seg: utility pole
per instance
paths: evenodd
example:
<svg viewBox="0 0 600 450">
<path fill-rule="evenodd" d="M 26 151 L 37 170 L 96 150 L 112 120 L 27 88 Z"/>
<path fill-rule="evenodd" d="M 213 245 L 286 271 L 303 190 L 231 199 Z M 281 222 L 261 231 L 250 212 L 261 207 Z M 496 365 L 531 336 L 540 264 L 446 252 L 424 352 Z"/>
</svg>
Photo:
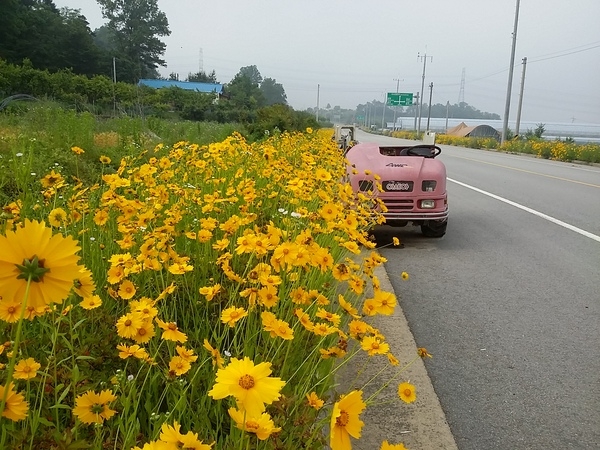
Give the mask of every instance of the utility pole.
<svg viewBox="0 0 600 450">
<path fill-rule="evenodd" d="M 393 131 L 396 131 L 396 127 L 397 111 L 397 106 L 395 106 L 394 109 L 394 114 Z M 400 79 L 394 79 L 394 81 L 397 81 L 396 94 L 400 93 L 399 92 L 399 85 Z"/>
<path fill-rule="evenodd" d="M 446 108 L 446 116 L 445 129 L 445 133 L 449 132 L 448 131 L 448 126 L 449 108 L 449 101 L 447 101 Z"/>
<path fill-rule="evenodd" d="M 384 91 L 383 96 L 383 103 L 382 118 L 382 122 L 381 126 L 382 132 L 383 134 L 385 118 L 386 106 L 386 94 Z"/>
<path fill-rule="evenodd" d="M 513 36 L 511 54 L 510 61 L 508 82 L 506 100 L 503 127 L 501 137 L 501 146 L 505 141 L 507 136 L 508 126 L 508 122 L 510 110 L 510 100 L 511 94 L 514 65 L 515 54 L 518 23 L 519 10 L 520 6 L 520 0 L 516 0 L 516 10 L 515 14 Z"/>
<path fill-rule="evenodd" d="M 319 119 L 319 102 L 320 88 L 320 84 L 318 84 L 317 87 L 317 96 L 316 113 L 316 119 L 318 125 Z"/>
<path fill-rule="evenodd" d="M 431 114 L 432 98 L 433 86 L 433 82 L 431 82 L 429 86 L 430 90 L 429 102 L 428 109 L 427 128 L 428 132 L 430 128 L 430 118 Z"/>
<path fill-rule="evenodd" d="M 521 83 L 519 101 L 517 113 L 516 125 L 515 134 L 517 136 L 519 135 L 522 104 L 524 91 L 525 73 L 526 71 L 527 57 L 524 57 L 522 61 L 523 66 L 522 71 Z"/>
<path fill-rule="evenodd" d="M 117 80 L 116 73 L 116 59 L 117 58 L 113 57 L 113 116 L 117 117 L 116 116 L 116 84 Z"/>
<path fill-rule="evenodd" d="M 422 84 L 420 93 L 419 114 L 417 131 L 417 135 L 421 134 L 420 133 L 421 122 L 422 112 L 422 106 L 424 86 L 425 81 L 426 65 L 427 59 L 428 57 L 426 53 L 422 56 L 418 53 L 418 59 L 422 59 L 423 61 L 423 65 Z M 430 57 L 432 62 L 433 57 L 429 56 Z"/>
<path fill-rule="evenodd" d="M 417 125 L 418 111 L 419 99 L 420 97 L 418 91 L 416 94 L 416 103 L 417 107 L 415 109 L 415 115 L 414 126 L 414 130 L 417 130 Z"/>
</svg>

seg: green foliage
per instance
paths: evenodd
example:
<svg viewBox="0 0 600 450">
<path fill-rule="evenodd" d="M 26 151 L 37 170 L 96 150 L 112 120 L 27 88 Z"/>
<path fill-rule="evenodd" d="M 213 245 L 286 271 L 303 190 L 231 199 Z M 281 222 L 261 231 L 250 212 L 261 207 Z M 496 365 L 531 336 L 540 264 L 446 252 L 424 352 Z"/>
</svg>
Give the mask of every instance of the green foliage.
<svg viewBox="0 0 600 450">
<path fill-rule="evenodd" d="M 297 112 L 287 105 L 278 104 L 262 108 L 257 111 L 257 118 L 255 122 L 248 125 L 248 129 L 250 137 L 257 140 L 269 135 L 274 132 L 295 131 L 303 131 L 310 127 L 313 128 L 317 126 L 316 120 L 312 115 L 305 112 Z"/>
<path fill-rule="evenodd" d="M 287 98 L 283 86 L 275 80 L 271 78 L 265 78 L 260 85 L 260 89 L 265 99 L 266 105 L 283 104 L 287 104 Z"/>
<path fill-rule="evenodd" d="M 16 64 L 28 59 L 33 67 L 54 71 L 65 68 L 70 68 L 76 73 L 91 75 L 105 72 L 108 68 L 107 63 L 108 56 L 95 44 L 86 18 L 80 14 L 78 10 L 64 8 L 59 11 L 52 2 L 34 0 L 26 2 L 14 0 L 2 0 L 2 9 L 3 21 L 0 30 L 0 58 Z"/>
<path fill-rule="evenodd" d="M 187 77 L 187 81 L 192 82 L 218 83 L 216 73 L 214 70 L 208 74 L 204 71 L 200 71 L 196 73 L 189 73 Z"/>
<path fill-rule="evenodd" d="M 131 82 L 135 82 L 141 78 L 151 78 L 156 72 L 157 66 L 165 66 L 165 62 L 162 58 L 166 49 L 166 44 L 161 41 L 159 37 L 171 35 L 166 15 L 158 9 L 157 0 L 148 0 L 143 2 L 120 0 L 96 0 L 102 9 L 102 14 L 108 21 L 107 27 L 114 32 L 114 43 L 121 59 L 129 62 L 121 72 L 120 79 Z"/>
</svg>

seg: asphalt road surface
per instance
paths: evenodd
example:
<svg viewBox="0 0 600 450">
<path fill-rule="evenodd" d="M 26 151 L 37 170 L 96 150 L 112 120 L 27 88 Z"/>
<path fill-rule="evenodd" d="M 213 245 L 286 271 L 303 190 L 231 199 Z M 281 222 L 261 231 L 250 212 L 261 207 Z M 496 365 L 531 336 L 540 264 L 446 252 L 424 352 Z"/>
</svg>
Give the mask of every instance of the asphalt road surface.
<svg viewBox="0 0 600 450">
<path fill-rule="evenodd" d="M 380 247 L 381 254 L 387 258 L 386 270 L 418 346 L 427 348 L 435 357 L 426 361 L 426 367 L 459 450 L 526 449 L 600 449 L 600 168 L 545 160 L 531 157 L 441 145 L 443 152 L 439 157 L 447 166 L 450 218 L 446 236 L 440 239 L 423 238 L 418 227 L 393 228 L 385 226 L 375 233 L 380 246 L 390 243 L 394 235 L 402 241 L 402 247 Z M 358 141 L 400 142 L 415 143 L 359 133 Z M 398 275 L 405 270 L 412 276 L 404 283 Z"/>
</svg>

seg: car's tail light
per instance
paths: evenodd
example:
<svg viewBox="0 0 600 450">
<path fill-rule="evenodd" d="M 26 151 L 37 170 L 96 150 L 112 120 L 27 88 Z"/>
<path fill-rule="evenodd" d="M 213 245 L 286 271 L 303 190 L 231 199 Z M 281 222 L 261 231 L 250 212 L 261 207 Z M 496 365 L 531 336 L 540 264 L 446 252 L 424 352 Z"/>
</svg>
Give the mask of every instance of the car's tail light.
<svg viewBox="0 0 600 450">
<path fill-rule="evenodd" d="M 423 181 L 422 182 L 422 191 L 427 192 L 432 192 L 435 190 L 437 183 L 437 181 L 433 180 L 425 180 Z"/>
<path fill-rule="evenodd" d="M 359 190 L 362 191 L 372 191 L 373 189 L 373 182 L 370 180 L 359 180 Z"/>
</svg>

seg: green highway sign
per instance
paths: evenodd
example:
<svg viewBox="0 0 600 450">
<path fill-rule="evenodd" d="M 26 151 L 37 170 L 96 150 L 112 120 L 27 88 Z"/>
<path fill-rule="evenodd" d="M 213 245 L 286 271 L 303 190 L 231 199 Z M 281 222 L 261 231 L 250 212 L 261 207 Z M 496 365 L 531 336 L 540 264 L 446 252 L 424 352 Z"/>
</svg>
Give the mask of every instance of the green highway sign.
<svg viewBox="0 0 600 450">
<path fill-rule="evenodd" d="M 387 93 L 387 106 L 409 106 L 413 104 L 413 93 Z"/>
</svg>

